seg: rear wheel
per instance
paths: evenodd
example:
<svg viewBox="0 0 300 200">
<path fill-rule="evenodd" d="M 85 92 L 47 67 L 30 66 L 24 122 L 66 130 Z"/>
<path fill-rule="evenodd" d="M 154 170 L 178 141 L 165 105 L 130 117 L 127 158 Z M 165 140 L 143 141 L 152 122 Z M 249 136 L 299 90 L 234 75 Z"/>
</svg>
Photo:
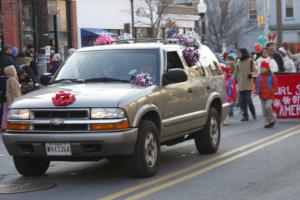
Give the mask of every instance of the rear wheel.
<svg viewBox="0 0 300 200">
<path fill-rule="evenodd" d="M 14 156 L 13 158 L 15 166 L 17 170 L 21 175 L 26 176 L 40 176 L 44 174 L 46 174 L 45 173 L 49 167 L 50 163 L 51 162 L 47 159 L 39 157 L 24 157 Z"/>
<path fill-rule="evenodd" d="M 156 173 L 159 163 L 160 153 L 160 149 L 159 134 L 157 128 L 154 124 L 153 122 L 146 120 L 142 120 L 139 126 L 139 131 L 137 140 L 135 148 L 134 154 L 131 159 L 131 166 L 130 166 L 132 173 L 135 177 L 148 177 L 152 176 Z"/>
<path fill-rule="evenodd" d="M 221 134 L 220 127 L 220 119 L 219 114 L 216 109 L 214 107 L 210 108 L 207 121 L 203 129 L 196 135 L 195 140 L 195 144 L 197 149 L 200 154 L 209 154 L 217 152 L 218 148 L 219 148 L 220 138 L 220 132 Z"/>
</svg>

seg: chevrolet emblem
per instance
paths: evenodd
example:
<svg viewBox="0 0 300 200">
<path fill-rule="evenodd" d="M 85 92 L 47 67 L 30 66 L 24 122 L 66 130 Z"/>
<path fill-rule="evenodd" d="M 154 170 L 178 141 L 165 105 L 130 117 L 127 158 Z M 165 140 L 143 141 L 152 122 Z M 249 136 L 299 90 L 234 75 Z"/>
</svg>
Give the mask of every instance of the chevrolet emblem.
<svg viewBox="0 0 300 200">
<path fill-rule="evenodd" d="M 50 121 L 50 124 L 57 126 L 61 125 L 65 122 L 64 121 L 63 119 L 54 119 Z"/>
</svg>

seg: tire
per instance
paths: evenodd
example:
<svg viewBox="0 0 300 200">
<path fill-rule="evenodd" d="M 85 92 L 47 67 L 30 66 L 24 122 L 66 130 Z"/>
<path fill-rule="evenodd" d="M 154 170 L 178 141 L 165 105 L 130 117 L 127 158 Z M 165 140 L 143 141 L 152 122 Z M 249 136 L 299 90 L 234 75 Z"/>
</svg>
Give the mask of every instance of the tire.
<svg viewBox="0 0 300 200">
<path fill-rule="evenodd" d="M 131 161 L 129 166 L 131 170 L 131 174 L 135 177 L 146 178 L 144 177 L 149 177 L 154 176 L 156 172 L 159 165 L 160 155 L 160 148 L 159 135 L 157 127 L 155 126 L 153 122 L 146 120 L 142 120 L 139 126 L 139 128 L 137 140 L 133 156 L 131 157 Z"/>
<path fill-rule="evenodd" d="M 36 157 L 24 157 L 14 156 L 13 158 L 16 169 L 21 175 L 26 176 L 43 176 L 49 167 L 50 163 L 50 161 L 44 158 Z"/>
<path fill-rule="evenodd" d="M 209 154 L 216 153 L 219 147 L 221 131 L 220 128 L 221 123 L 220 121 L 220 117 L 217 111 L 214 107 L 211 107 L 209 111 L 207 121 L 204 127 L 195 137 L 195 144 L 197 149 L 200 154 Z"/>
</svg>

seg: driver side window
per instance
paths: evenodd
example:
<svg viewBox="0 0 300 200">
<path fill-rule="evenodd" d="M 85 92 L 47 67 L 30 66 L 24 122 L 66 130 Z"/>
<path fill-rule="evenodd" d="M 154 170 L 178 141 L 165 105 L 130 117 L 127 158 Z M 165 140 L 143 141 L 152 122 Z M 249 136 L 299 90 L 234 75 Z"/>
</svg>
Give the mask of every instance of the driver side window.
<svg viewBox="0 0 300 200">
<path fill-rule="evenodd" d="M 176 51 L 171 51 L 173 52 L 167 52 L 167 71 L 169 71 L 171 69 L 177 69 L 175 68 L 179 69 L 177 68 L 182 69 L 184 69 L 182 63 L 178 54 Z"/>
</svg>

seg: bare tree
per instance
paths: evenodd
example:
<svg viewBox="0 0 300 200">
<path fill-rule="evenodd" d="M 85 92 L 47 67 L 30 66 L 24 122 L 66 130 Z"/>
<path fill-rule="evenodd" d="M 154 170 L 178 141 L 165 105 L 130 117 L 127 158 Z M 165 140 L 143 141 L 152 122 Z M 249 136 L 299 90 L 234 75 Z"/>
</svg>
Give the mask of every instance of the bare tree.
<svg viewBox="0 0 300 200">
<path fill-rule="evenodd" d="M 165 20 L 165 14 L 166 9 L 170 6 L 171 3 L 173 3 L 173 0 L 142 0 L 144 4 L 144 6 L 138 7 L 137 10 L 137 15 L 140 17 L 136 20 L 138 24 L 142 24 L 148 26 L 150 29 L 149 33 L 150 35 L 149 36 L 154 38 L 158 37 L 160 28 L 163 20 Z"/>
<path fill-rule="evenodd" d="M 213 49 L 218 52 L 222 51 L 223 44 L 237 46 L 238 43 L 242 36 L 255 30 L 257 27 L 255 22 L 249 20 L 249 7 L 248 0 L 207 0 L 207 4 L 208 10 L 207 9 L 208 24 L 208 34 L 206 34 L 206 40 L 211 47 Z"/>
</svg>

